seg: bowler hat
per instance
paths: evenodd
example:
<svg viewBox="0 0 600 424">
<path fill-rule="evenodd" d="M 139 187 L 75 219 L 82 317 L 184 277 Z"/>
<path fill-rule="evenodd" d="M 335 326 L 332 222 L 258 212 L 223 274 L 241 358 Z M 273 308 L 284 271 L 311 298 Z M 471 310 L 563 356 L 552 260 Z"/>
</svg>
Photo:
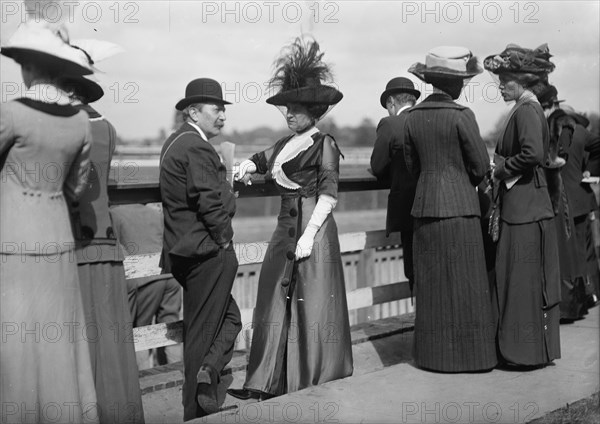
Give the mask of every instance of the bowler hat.
<svg viewBox="0 0 600 424">
<path fill-rule="evenodd" d="M 176 105 L 176 109 L 181 111 L 191 104 L 198 103 L 206 103 L 231 104 L 231 103 L 223 99 L 222 90 L 220 84 L 215 80 L 208 78 L 199 78 L 192 81 L 187 85 L 184 98 L 179 101 Z"/>
<path fill-rule="evenodd" d="M 381 94 L 380 101 L 383 108 L 387 108 L 386 107 L 387 98 L 392 94 L 397 93 L 404 93 L 413 94 L 417 100 L 420 96 L 421 92 L 415 89 L 413 82 L 407 78 L 403 77 L 396 77 L 391 80 L 387 83 L 385 91 Z"/>
</svg>

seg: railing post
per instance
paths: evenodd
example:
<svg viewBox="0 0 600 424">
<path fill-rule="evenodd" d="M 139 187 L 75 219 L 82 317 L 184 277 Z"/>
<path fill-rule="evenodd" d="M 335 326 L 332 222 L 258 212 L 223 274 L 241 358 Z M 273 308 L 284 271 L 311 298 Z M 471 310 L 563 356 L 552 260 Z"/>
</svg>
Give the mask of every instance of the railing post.
<svg viewBox="0 0 600 424">
<path fill-rule="evenodd" d="M 372 248 L 367 248 L 360 251 L 359 258 L 357 265 L 357 278 L 356 285 L 357 289 L 360 288 L 373 286 L 373 281 L 369 281 L 374 279 L 375 269 L 374 263 L 375 259 L 375 250 Z M 356 311 L 357 313 L 357 322 L 369 322 L 369 311 L 363 308 Z"/>
</svg>

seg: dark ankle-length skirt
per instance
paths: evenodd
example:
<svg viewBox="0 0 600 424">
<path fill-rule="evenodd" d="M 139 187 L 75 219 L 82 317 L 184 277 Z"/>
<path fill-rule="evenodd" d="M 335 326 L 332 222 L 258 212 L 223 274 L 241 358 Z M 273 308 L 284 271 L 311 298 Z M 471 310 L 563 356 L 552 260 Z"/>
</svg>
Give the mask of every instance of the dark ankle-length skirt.
<svg viewBox="0 0 600 424">
<path fill-rule="evenodd" d="M 246 389 L 277 395 L 296 391 L 307 387 L 350 376 L 353 371 L 352 351 L 344 277 L 336 224 L 330 213 L 316 235 L 311 256 L 297 261 L 293 259 L 297 240 L 305 229 L 315 207 L 315 198 L 283 197 L 277 225 L 265 255 L 259 279 L 256 308 L 254 313 L 252 341 L 245 385 Z"/>
<path fill-rule="evenodd" d="M 139 376 L 133 340 L 132 319 L 128 304 L 125 275 L 122 262 L 114 261 L 80 264 L 78 268 L 82 299 L 87 325 L 94 332 L 96 337 L 91 337 L 89 343 L 100 418 L 101 423 L 144 423 L 144 417 L 139 380 Z"/>
<path fill-rule="evenodd" d="M 504 360 L 511 364 L 531 366 L 546 364 L 560 357 L 560 343 L 559 328 L 560 276 L 556 224 L 553 218 L 537 222 L 515 225 L 501 222 L 500 235 L 497 249 L 496 272 L 496 281 L 499 316 L 498 341 L 499 350 Z"/>
<path fill-rule="evenodd" d="M 443 372 L 463 372 L 489 370 L 497 364 L 495 340 L 496 323 L 492 308 L 492 301 L 486 267 L 480 221 L 478 217 L 454 217 L 442 219 L 415 219 L 413 253 L 415 269 L 416 301 L 416 311 L 414 341 L 414 355 L 416 364 L 420 367 Z"/>
</svg>

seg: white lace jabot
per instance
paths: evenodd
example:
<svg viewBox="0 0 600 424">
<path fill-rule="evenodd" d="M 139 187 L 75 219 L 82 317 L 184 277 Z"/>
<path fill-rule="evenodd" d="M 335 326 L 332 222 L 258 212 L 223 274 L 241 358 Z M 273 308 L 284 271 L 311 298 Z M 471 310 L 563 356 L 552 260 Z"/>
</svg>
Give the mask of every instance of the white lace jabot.
<svg viewBox="0 0 600 424">
<path fill-rule="evenodd" d="M 281 150 L 275 159 L 272 170 L 272 175 L 276 182 L 276 183 L 285 188 L 292 190 L 298 190 L 301 186 L 288 178 L 282 169 L 282 165 L 296 158 L 299 154 L 312 146 L 314 142 L 312 135 L 313 135 L 319 132 L 318 127 L 314 127 L 309 130 L 290 139 Z"/>
</svg>

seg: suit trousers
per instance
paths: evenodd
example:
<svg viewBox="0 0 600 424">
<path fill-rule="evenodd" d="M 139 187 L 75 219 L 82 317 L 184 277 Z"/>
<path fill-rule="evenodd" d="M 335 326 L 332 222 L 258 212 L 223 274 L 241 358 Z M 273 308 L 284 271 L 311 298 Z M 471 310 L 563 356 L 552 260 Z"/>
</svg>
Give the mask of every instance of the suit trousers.
<svg viewBox="0 0 600 424">
<path fill-rule="evenodd" d="M 232 287 L 237 271 L 238 261 L 232 246 L 225 249 L 220 249 L 216 255 L 198 260 L 175 258 L 172 264 L 172 274 L 183 287 L 184 355 L 184 377 L 183 392 L 184 422 L 189 420 L 206 415 L 196 401 L 197 383 L 197 374 L 202 365 L 211 365 L 219 374 L 231 359 L 236 338 L 242 327 L 240 310 L 231 294 Z"/>
</svg>

